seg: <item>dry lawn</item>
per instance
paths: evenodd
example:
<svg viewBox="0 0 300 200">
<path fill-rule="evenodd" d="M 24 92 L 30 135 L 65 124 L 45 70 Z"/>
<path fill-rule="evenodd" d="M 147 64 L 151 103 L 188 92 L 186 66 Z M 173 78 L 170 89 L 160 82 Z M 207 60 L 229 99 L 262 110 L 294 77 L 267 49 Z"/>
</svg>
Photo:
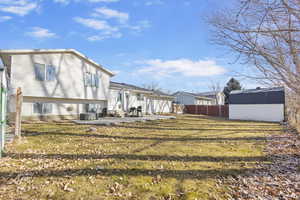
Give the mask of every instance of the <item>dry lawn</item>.
<svg viewBox="0 0 300 200">
<path fill-rule="evenodd" d="M 0 199 L 65 199 L 69 200 L 84 199 L 152 199 L 226 199 L 227 186 L 219 183 L 218 179 L 244 174 L 246 170 L 255 168 L 258 162 L 269 162 L 263 151 L 267 135 L 272 134 L 279 134 L 283 130 L 279 125 L 270 123 L 228 121 L 222 119 L 191 115 L 183 115 L 174 120 L 153 121 L 144 123 L 126 124 L 116 127 L 93 126 L 96 130 L 92 129 L 88 126 L 77 125 L 70 123 L 57 123 L 29 124 L 23 125 L 24 135 L 21 141 L 17 141 L 7 146 L 6 157 L 0 160 Z"/>
</svg>

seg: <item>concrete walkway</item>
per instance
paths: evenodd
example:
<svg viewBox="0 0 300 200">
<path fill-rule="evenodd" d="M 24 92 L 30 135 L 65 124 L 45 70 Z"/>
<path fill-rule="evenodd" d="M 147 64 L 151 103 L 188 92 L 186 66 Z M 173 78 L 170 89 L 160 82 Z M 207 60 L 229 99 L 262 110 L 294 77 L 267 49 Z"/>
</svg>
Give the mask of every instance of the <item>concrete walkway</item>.
<svg viewBox="0 0 300 200">
<path fill-rule="evenodd" d="M 141 122 L 158 120 L 171 119 L 176 119 L 176 117 L 174 116 L 168 116 L 152 115 L 148 115 L 150 116 L 136 117 L 127 117 L 123 118 L 111 117 L 107 117 L 92 121 L 77 120 L 73 120 L 73 122 L 77 124 L 92 125 L 104 125 L 108 126 L 113 125 L 118 125 L 122 123 L 128 123 Z"/>
</svg>

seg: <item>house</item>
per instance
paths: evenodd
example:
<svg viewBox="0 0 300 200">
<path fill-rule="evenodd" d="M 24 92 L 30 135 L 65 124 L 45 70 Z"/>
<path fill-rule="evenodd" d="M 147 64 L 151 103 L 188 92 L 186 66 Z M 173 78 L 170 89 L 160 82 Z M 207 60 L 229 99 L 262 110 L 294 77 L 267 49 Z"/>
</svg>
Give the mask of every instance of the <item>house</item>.
<svg viewBox="0 0 300 200">
<path fill-rule="evenodd" d="M 222 92 L 210 91 L 212 92 L 207 92 L 197 93 L 197 95 L 210 98 L 214 99 L 213 105 L 224 105 L 225 103 L 225 94 Z"/>
<path fill-rule="evenodd" d="M 273 88 L 260 88 L 248 90 L 232 91 L 229 97 L 229 118 L 235 120 L 251 120 L 260 121 L 279 122 L 284 121 L 285 103 L 285 92 L 283 87 L 277 87 Z"/>
<path fill-rule="evenodd" d="M 146 95 L 148 94 L 152 94 L 152 91 L 143 88 L 128 84 L 124 83 L 110 82 L 110 91 L 108 109 L 111 112 L 118 111 L 122 111 L 126 113 L 128 113 L 129 112 L 131 107 L 137 107 L 141 106 L 142 108 L 143 113 L 146 113 Z"/>
<path fill-rule="evenodd" d="M 172 113 L 172 104 L 174 97 L 159 91 L 155 91 L 139 87 L 131 84 L 124 83 L 110 82 L 110 99 L 108 109 L 111 112 L 118 111 L 122 111 L 128 113 L 132 107 L 138 108 L 140 105 L 144 114 Z"/>
<path fill-rule="evenodd" d="M 198 94 L 195 93 L 185 92 L 180 91 L 173 94 L 173 95 L 175 98 L 175 102 L 179 104 L 188 105 L 215 105 L 216 100 L 214 99 L 216 98 L 205 97 L 207 96 L 202 96 Z"/>
<path fill-rule="evenodd" d="M 173 97 L 175 96 L 171 95 L 165 93 L 161 91 L 155 90 L 157 91 L 152 91 L 152 94 L 146 96 L 146 112 L 149 114 L 157 114 L 172 113 L 173 111 L 173 105 L 172 107 L 175 98 Z"/>
<path fill-rule="evenodd" d="M 109 98 L 109 87 L 110 79 L 114 74 L 102 66 L 75 50 L 71 49 L 37 49 L 33 50 L 0 50 L 0 57 L 7 68 L 11 90 L 9 111 L 12 117 L 15 112 L 14 94 L 16 93 L 16 89 L 20 87 L 22 89 L 23 97 L 22 118 L 34 119 L 57 118 L 61 119 L 78 118 L 79 113 L 87 112 L 91 112 L 96 109 L 100 110 L 107 107 Z"/>
</svg>

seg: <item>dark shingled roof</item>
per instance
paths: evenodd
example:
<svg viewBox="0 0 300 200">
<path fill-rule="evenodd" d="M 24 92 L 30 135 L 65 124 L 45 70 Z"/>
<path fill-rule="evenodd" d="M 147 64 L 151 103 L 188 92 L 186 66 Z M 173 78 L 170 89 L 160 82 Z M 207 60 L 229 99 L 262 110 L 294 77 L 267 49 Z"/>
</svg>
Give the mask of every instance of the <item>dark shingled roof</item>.
<svg viewBox="0 0 300 200">
<path fill-rule="evenodd" d="M 229 100 L 229 104 L 284 104 L 285 102 L 285 94 L 284 87 L 275 87 L 273 88 L 264 88 L 245 90 L 233 91 L 230 93 Z"/>
</svg>

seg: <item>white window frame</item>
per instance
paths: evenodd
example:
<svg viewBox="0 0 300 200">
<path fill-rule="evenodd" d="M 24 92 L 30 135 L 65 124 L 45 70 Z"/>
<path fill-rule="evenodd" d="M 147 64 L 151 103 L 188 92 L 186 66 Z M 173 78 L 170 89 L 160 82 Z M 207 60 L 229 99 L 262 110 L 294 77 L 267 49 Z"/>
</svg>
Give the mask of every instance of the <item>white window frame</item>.
<svg viewBox="0 0 300 200">
<path fill-rule="evenodd" d="M 53 65 L 42 64 L 37 62 L 34 63 L 34 69 L 36 64 L 40 65 L 44 65 L 44 80 L 38 80 L 36 76 L 36 71 L 35 74 L 35 78 L 37 81 L 46 82 L 50 82 L 55 81 L 57 77 L 56 74 L 56 67 Z M 55 70 L 55 79 L 53 80 L 46 80 L 48 79 L 47 76 L 47 68 L 49 67 L 53 67 Z"/>
<path fill-rule="evenodd" d="M 136 94 L 137 98 L 137 101 L 144 101 L 144 95 L 140 93 L 138 93 Z"/>
<path fill-rule="evenodd" d="M 52 115 L 53 113 L 53 103 L 49 103 L 39 102 L 36 102 L 32 103 L 32 113 L 35 115 L 40 115 L 38 116 L 45 115 Z M 42 104 L 42 113 L 38 113 L 34 112 L 34 107 L 36 103 L 38 103 Z M 47 104 L 51 105 L 51 112 L 49 113 L 43 113 L 44 109 L 44 105 Z"/>
</svg>

